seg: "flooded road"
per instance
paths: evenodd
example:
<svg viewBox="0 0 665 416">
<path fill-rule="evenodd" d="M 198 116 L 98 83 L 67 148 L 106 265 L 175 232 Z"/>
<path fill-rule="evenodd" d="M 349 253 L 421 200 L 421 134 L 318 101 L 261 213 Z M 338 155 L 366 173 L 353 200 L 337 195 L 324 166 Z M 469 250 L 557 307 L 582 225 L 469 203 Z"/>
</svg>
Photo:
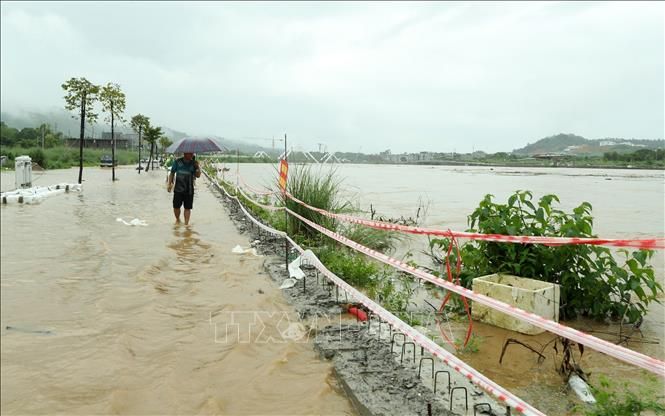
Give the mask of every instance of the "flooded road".
<svg viewBox="0 0 665 416">
<path fill-rule="evenodd" d="M 1 412 L 9 414 L 354 414 L 346 397 L 338 390 L 329 364 L 319 359 L 309 343 L 280 338 L 285 322 L 298 320 L 275 286 L 263 274 L 261 256 L 230 254 L 235 245 L 249 246 L 247 239 L 238 234 L 219 203 L 200 179 L 190 226 L 174 225 L 170 196 L 165 190 L 163 170 L 140 175 L 128 168 L 117 169 L 119 181 L 113 184 L 109 170 L 85 168 L 83 192 L 52 196 L 36 206 L 12 205 L 0 207 L 2 256 L 1 269 Z M 42 186 L 76 180 L 76 169 L 45 172 L 34 184 Z M 240 315 L 253 311 L 262 313 L 258 323 L 264 332 L 252 329 Z M 2 174 L 2 190 L 13 188 L 13 172 Z M 144 219 L 148 226 L 127 226 L 115 219 Z M 281 342 L 260 342 L 259 336 L 272 337 Z"/>
</svg>

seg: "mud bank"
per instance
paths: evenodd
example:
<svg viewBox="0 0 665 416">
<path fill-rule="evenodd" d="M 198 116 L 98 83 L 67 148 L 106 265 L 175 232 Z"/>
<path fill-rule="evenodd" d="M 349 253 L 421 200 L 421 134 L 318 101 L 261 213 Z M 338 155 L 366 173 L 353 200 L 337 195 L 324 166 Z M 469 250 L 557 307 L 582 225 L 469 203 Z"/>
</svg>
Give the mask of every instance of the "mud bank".
<svg viewBox="0 0 665 416">
<path fill-rule="evenodd" d="M 378 319 L 370 317 L 370 322 L 359 322 L 352 316 L 346 313 L 345 305 L 349 300 L 312 267 L 302 265 L 306 277 L 293 287 L 281 290 L 285 297 L 298 313 L 322 358 L 332 360 L 337 378 L 360 415 L 390 415 L 394 414 L 417 415 L 444 415 L 467 414 L 486 414 L 505 415 L 506 410 L 485 393 L 439 361 L 404 339 L 401 335 L 393 333 L 386 323 L 380 325 Z M 287 278 L 284 240 L 262 231 L 247 219 L 235 200 L 230 200 L 211 183 L 208 188 L 222 203 L 240 233 L 250 236 L 253 246 L 259 254 L 266 256 L 264 267 L 271 279 L 279 285 Z M 289 261 L 298 255 L 290 248 Z M 452 408 L 450 404 L 450 388 L 454 395 Z M 433 392 L 436 374 L 437 392 Z"/>
</svg>

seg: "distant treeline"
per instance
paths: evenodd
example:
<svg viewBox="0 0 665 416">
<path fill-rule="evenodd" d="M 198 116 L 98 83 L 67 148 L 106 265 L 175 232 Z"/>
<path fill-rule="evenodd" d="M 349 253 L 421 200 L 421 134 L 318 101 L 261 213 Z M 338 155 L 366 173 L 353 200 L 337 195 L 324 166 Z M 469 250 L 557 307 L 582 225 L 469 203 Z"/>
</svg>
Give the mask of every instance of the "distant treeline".
<svg viewBox="0 0 665 416">
<path fill-rule="evenodd" d="M 45 149 L 62 145 L 64 144 L 64 138 L 62 133 L 53 131 L 49 125 L 43 124 L 36 128 L 26 127 L 20 130 L 8 126 L 4 121 L 0 121 L 0 146 L 5 147 L 20 147 L 24 148 L 41 147 L 43 137 Z"/>
<path fill-rule="evenodd" d="M 635 162 L 661 161 L 665 160 L 665 149 L 658 149 L 654 150 L 648 149 L 641 149 L 631 153 L 617 153 L 616 151 L 603 153 L 603 159 L 610 161 Z"/>
</svg>

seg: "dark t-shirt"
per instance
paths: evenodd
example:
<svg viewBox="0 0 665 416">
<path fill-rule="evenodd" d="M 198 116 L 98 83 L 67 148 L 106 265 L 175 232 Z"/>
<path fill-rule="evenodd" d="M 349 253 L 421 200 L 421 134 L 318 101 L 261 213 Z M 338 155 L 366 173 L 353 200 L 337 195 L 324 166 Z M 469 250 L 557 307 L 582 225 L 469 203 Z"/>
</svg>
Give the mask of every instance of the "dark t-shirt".
<svg viewBox="0 0 665 416">
<path fill-rule="evenodd" d="M 185 158 L 178 158 L 173 164 L 170 172 L 175 174 L 175 180 L 174 191 L 175 193 L 194 194 L 194 181 L 196 169 L 194 162 L 194 159 L 188 162 L 183 159 Z"/>
</svg>

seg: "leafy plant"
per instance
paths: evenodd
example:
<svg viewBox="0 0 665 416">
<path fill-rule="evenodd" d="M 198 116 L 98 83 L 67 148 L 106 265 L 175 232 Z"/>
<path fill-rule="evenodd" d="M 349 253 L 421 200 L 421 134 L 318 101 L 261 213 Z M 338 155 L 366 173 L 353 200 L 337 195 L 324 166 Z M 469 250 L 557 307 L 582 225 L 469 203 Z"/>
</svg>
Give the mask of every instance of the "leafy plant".
<svg viewBox="0 0 665 416">
<path fill-rule="evenodd" d="M 379 271 L 379 266 L 374 262 L 367 259 L 364 255 L 334 246 L 326 246 L 316 250 L 317 257 L 325 264 L 328 269 L 351 285 L 361 288 L 371 288 L 374 284 L 374 277 Z"/>
<path fill-rule="evenodd" d="M 472 241 L 460 247 L 460 254 L 464 265 L 460 277 L 464 286 L 470 287 L 474 277 L 495 273 L 505 273 L 560 284 L 560 316 L 565 320 L 579 315 L 602 319 L 624 319 L 630 322 L 636 322 L 646 313 L 650 302 L 655 301 L 664 288 L 655 280 L 653 267 L 648 263 L 654 252 L 646 250 L 633 251 L 620 250 L 626 257 L 625 264 L 619 265 L 608 248 L 589 245 L 570 245 L 554 246 Z M 486 195 L 474 212 L 468 217 L 469 231 L 490 234 L 569 237 L 595 237 L 592 230 L 593 222 L 591 203 L 583 202 L 570 214 L 553 207 L 553 202 L 559 202 L 557 195 L 545 195 L 534 205 L 530 191 L 518 191 L 508 198 L 507 204 L 494 203 L 491 195 Z M 435 259 L 440 263 L 445 261 L 445 255 L 436 255 L 439 250 L 446 254 L 450 239 L 431 239 L 430 246 Z M 456 253 L 453 249 L 450 260 L 452 265 L 456 260 Z"/>
<path fill-rule="evenodd" d="M 125 109 L 126 102 L 126 98 L 119 85 L 108 82 L 105 86 L 101 87 L 98 98 L 102 106 L 102 110 L 108 113 L 107 121 L 110 121 L 111 125 L 112 149 L 112 161 L 116 160 L 115 152 L 116 154 L 115 133 L 115 121 L 123 122 L 123 113 Z M 115 181 L 115 163 L 112 163 L 112 180 Z"/>
<path fill-rule="evenodd" d="M 657 402 L 654 398 L 656 393 L 652 390 L 641 391 L 638 395 L 628 389 L 628 383 L 624 384 L 625 393 L 621 394 L 614 391 L 613 387 L 609 380 L 605 377 L 601 375 L 600 382 L 600 387 L 591 387 L 597 402 L 593 409 L 590 409 L 585 412 L 585 416 L 627 416 L 640 415 L 645 411 L 652 411 L 658 414 L 665 414 L 665 407 L 662 402 Z"/>
<path fill-rule="evenodd" d="M 454 342 L 457 348 L 457 352 L 461 354 L 467 354 L 476 353 L 480 351 L 480 346 L 485 338 L 472 333 L 470 338 L 466 345 L 464 345 L 464 340 L 462 339 L 456 338 Z"/>
</svg>

